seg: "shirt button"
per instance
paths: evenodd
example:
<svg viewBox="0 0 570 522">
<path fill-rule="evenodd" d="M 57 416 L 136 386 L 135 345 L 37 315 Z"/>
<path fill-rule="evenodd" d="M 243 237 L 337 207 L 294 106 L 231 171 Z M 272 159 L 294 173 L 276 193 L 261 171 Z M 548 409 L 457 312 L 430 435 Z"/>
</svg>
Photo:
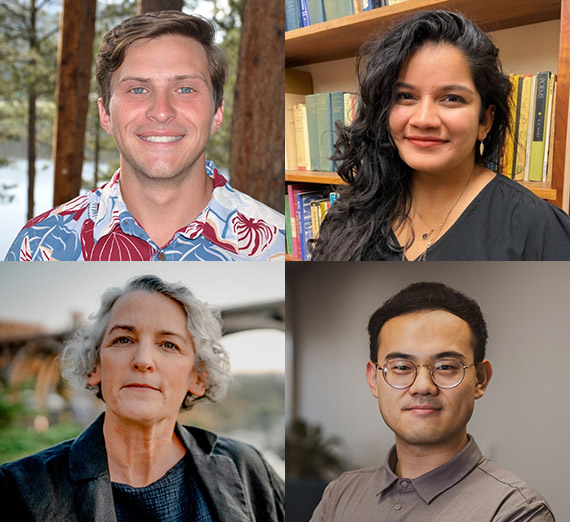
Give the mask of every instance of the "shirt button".
<svg viewBox="0 0 570 522">
<path fill-rule="evenodd" d="M 163 251 L 159 251 L 157 256 L 160 261 L 164 261 L 166 257 L 165 253 Z"/>
<path fill-rule="evenodd" d="M 403 488 L 407 488 L 409 484 L 408 481 L 403 480 L 403 481 L 400 482 L 400 483 Z"/>
<path fill-rule="evenodd" d="M 396 504 L 394 507 L 395 510 L 398 511 L 402 509 L 402 505 L 400 504 Z"/>
</svg>

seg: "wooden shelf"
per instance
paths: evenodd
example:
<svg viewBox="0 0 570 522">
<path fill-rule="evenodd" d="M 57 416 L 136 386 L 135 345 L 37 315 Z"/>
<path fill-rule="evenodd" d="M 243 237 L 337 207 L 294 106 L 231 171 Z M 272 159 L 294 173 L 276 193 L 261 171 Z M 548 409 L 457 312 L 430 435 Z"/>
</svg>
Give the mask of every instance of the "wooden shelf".
<svg viewBox="0 0 570 522">
<path fill-rule="evenodd" d="M 285 182 L 292 182 L 316 183 L 323 184 L 345 184 L 345 182 L 340 178 L 336 172 L 305 171 L 301 170 L 287 170 L 285 173 Z"/>
<path fill-rule="evenodd" d="M 303 65 L 350 57 L 354 56 L 362 44 L 401 19 L 401 17 L 427 8 L 457 10 L 476 22 L 486 31 L 494 31 L 561 18 L 561 3 L 565 0 L 477 0 L 410 0 L 403 3 L 380 8 L 286 32 L 285 37 L 285 47 L 286 67 Z"/>
<path fill-rule="evenodd" d="M 285 182 L 330 184 L 335 185 L 346 183 L 334 172 L 303 171 L 299 170 L 285 171 Z M 555 201 L 557 197 L 557 191 L 549 183 L 537 182 L 521 182 L 521 184 L 542 199 Z"/>
</svg>

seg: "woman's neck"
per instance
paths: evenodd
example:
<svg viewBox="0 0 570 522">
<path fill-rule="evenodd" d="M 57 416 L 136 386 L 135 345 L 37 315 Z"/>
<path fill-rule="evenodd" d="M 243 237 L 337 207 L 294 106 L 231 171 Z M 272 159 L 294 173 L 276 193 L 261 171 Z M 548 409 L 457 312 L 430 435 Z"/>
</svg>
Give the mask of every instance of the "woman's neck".
<svg viewBox="0 0 570 522">
<path fill-rule="evenodd" d="M 104 436 L 111 481 L 130 485 L 134 487 L 141 487 L 151 484 L 160 478 L 180 460 L 187 451 L 174 432 L 175 420 L 169 419 L 150 426 L 142 426 L 132 423 L 122 422 L 112 416 L 106 416 L 103 427 Z"/>
</svg>

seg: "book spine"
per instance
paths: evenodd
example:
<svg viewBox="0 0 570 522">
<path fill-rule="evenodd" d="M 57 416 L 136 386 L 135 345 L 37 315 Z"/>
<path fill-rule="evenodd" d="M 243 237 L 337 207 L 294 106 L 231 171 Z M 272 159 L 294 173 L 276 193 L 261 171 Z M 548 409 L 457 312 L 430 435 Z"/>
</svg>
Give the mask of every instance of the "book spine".
<svg viewBox="0 0 570 522">
<path fill-rule="evenodd" d="M 342 17 L 351 15 L 355 13 L 354 8 L 354 0 L 336 0 L 338 17 Z"/>
<path fill-rule="evenodd" d="M 327 21 L 335 19 L 339 17 L 336 0 L 323 0 L 325 15 L 325 17 Z"/>
<path fill-rule="evenodd" d="M 317 119 L 320 169 L 329 172 L 334 170 L 333 164 L 330 158 L 333 152 L 332 112 L 331 111 L 331 97 L 330 93 L 319 93 L 315 95 L 317 98 Z"/>
<path fill-rule="evenodd" d="M 311 25 L 318 23 L 325 22 L 325 16 L 324 9 L 323 0 L 307 0 L 309 14 L 309 18 Z"/>
<path fill-rule="evenodd" d="M 295 127 L 296 149 L 296 162 L 298 170 L 306 170 L 306 162 L 305 153 L 303 132 L 302 109 L 303 104 L 296 104 L 294 107 L 294 123 Z"/>
<path fill-rule="evenodd" d="M 535 107 L 536 97 L 537 75 L 531 75 L 531 80 L 530 97 L 528 111 L 528 126 L 525 153 L 525 162 L 524 175 L 523 180 L 529 181 L 531 158 L 534 125 Z"/>
<path fill-rule="evenodd" d="M 554 160 L 553 156 L 554 142 L 554 131 L 556 118 L 556 114 L 557 82 L 557 77 L 554 73 L 551 80 L 553 85 L 551 100 L 552 99 L 551 107 L 549 111 L 550 115 L 549 131 L 550 137 L 548 141 L 548 152 L 545 156 L 545 173 L 543 173 L 543 180 L 550 183 L 552 179 L 552 173 Z"/>
<path fill-rule="evenodd" d="M 521 101 L 519 111 L 519 120 L 518 129 L 516 165 L 515 168 L 514 179 L 521 182 L 524 178 L 525 165 L 526 159 L 526 148 L 528 132 L 528 127 L 530 103 L 530 95 L 532 79 L 532 75 L 524 75 L 522 79 L 522 90 L 520 86 L 521 92 Z"/>
<path fill-rule="evenodd" d="M 531 157 L 529 175 L 529 181 L 542 181 L 545 145 L 547 100 L 549 92 L 549 82 L 550 72 L 542 72 L 537 75 L 536 84 L 536 93 L 531 151 Z"/>
<path fill-rule="evenodd" d="M 299 0 L 285 0 L 285 27 L 286 31 L 297 29 L 301 27 L 301 16 Z"/>
<path fill-rule="evenodd" d="M 307 171 L 312 171 L 312 164 L 310 158 L 310 146 L 309 139 L 308 122 L 307 115 L 306 104 L 301 104 L 302 131 L 303 137 L 303 143 L 305 162 L 305 167 Z"/>
<path fill-rule="evenodd" d="M 306 99 L 307 117 L 309 134 L 310 156 L 310 160 L 313 170 L 319 171 L 321 170 L 319 146 L 318 118 L 317 113 L 317 95 L 307 95 Z"/>
<path fill-rule="evenodd" d="M 311 25 L 310 17 L 307 0 L 299 0 L 300 6 L 301 22 L 301 26 L 304 27 Z"/>
<path fill-rule="evenodd" d="M 293 246 L 291 230 L 291 223 L 290 202 L 289 195 L 287 194 L 284 199 L 285 199 L 285 224 L 286 246 L 286 253 L 292 255 L 293 253 Z"/>
</svg>

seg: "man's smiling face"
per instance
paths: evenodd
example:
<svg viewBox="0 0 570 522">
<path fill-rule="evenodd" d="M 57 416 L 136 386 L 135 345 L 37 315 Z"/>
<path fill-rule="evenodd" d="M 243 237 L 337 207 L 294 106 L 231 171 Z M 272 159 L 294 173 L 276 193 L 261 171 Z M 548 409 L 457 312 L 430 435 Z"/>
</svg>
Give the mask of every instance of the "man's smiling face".
<svg viewBox="0 0 570 522">
<path fill-rule="evenodd" d="M 201 44 L 194 39 L 178 35 L 169 35 L 156 38 L 137 40 L 126 51 L 124 61 L 111 77 L 111 93 L 108 110 L 99 102 L 100 117 L 103 128 L 112 135 L 121 154 L 121 176 L 136 176 L 141 179 L 184 179 L 194 172 L 204 170 L 205 148 L 211 134 L 221 125 L 223 117 L 223 105 L 215 110 L 206 52 Z"/>
</svg>

